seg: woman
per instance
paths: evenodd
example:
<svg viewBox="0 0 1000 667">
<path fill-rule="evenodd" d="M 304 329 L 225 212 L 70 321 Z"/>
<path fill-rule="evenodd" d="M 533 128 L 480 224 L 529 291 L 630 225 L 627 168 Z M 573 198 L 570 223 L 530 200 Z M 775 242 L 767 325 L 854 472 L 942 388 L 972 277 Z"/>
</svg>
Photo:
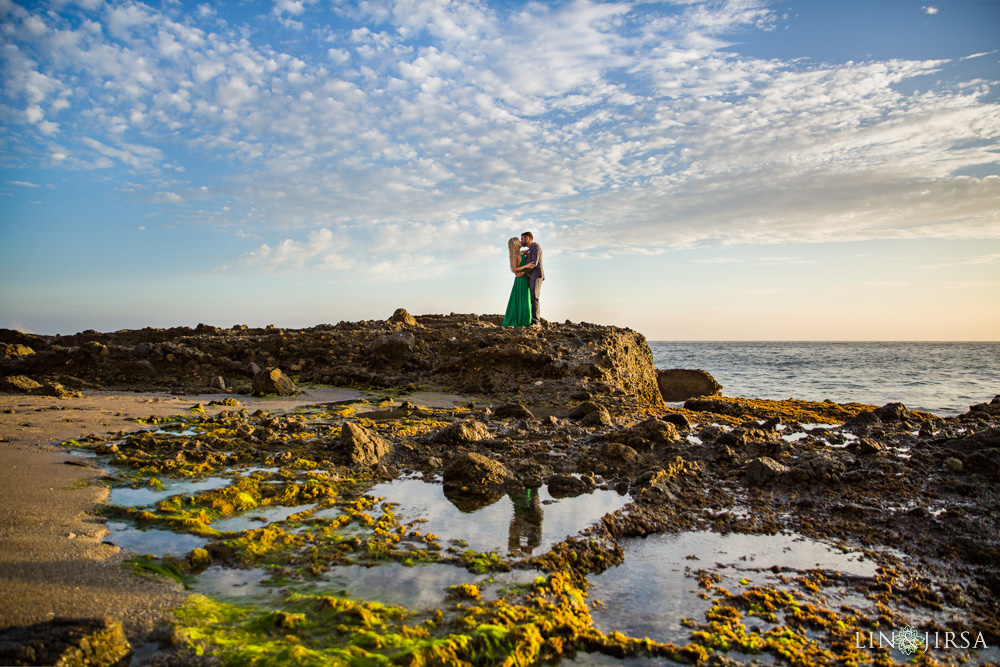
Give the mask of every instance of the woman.
<svg viewBox="0 0 1000 667">
<path fill-rule="evenodd" d="M 508 242 L 510 270 L 516 275 L 508 303 L 502 326 L 509 327 L 529 326 L 531 322 L 531 306 L 530 302 L 528 280 L 524 274 L 532 268 L 534 264 L 525 264 L 526 256 L 520 253 L 521 243 L 519 238 L 513 237 Z"/>
</svg>

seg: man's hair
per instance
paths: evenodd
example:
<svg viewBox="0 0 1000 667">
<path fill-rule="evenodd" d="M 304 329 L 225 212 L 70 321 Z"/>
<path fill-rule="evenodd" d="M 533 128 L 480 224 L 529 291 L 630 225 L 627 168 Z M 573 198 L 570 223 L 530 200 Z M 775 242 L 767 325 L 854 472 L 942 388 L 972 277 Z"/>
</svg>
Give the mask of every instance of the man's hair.
<svg viewBox="0 0 1000 667">
<path fill-rule="evenodd" d="M 521 236 L 523 237 L 526 236 L 530 239 L 533 240 L 533 234 L 529 231 L 525 231 L 527 232 L 523 232 Z"/>
</svg>

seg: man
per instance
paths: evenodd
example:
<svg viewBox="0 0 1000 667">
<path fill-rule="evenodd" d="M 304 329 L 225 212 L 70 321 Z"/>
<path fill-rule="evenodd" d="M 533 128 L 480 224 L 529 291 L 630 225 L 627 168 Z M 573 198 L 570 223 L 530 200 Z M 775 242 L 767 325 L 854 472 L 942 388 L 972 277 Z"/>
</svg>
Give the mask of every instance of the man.
<svg viewBox="0 0 1000 667">
<path fill-rule="evenodd" d="M 535 265 L 527 274 L 529 282 L 529 290 L 532 318 L 531 325 L 539 327 L 541 323 L 539 301 L 541 286 L 545 276 L 542 260 L 542 250 L 539 244 L 533 241 L 533 235 L 529 230 L 521 235 L 521 247 L 528 247 L 526 263 Z"/>
</svg>

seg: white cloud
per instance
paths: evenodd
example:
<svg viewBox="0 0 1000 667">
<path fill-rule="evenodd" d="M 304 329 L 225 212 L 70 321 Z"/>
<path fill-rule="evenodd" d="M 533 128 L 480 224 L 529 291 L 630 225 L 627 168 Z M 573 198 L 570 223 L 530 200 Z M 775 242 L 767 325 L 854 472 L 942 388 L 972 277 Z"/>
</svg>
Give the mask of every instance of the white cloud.
<svg viewBox="0 0 1000 667">
<path fill-rule="evenodd" d="M 147 174 L 130 186 L 150 201 L 205 204 L 197 219 L 239 228 L 253 220 L 262 243 L 244 259 L 270 268 L 373 272 L 376 263 L 353 266 L 356 248 L 418 273 L 440 250 L 428 240 L 445 233 L 461 240 L 458 256 L 472 262 L 503 228 L 499 220 L 531 219 L 548 225 L 553 244 L 585 253 L 654 252 L 713 240 L 726 244 L 906 237 L 1000 238 L 1000 180 L 962 175 L 995 171 L 1000 112 L 988 82 L 928 86 L 903 94 L 904 84 L 948 69 L 950 62 L 888 60 L 830 64 L 742 57 L 728 41 L 735 32 L 769 30 L 776 24 L 772 9 L 751 0 L 679 3 L 668 13 L 656 5 L 615 2 L 528 3 L 511 10 L 506 4 L 453 0 L 381 0 L 335 7 L 343 24 L 317 24 L 329 5 L 280 0 L 254 24 L 228 23 L 207 3 L 186 17 L 139 3 L 108 5 L 98 14 L 49 13 L 19 8 L 11 21 L 17 32 L 2 46 L 5 120 L 34 137 L 39 162 L 74 168 L 125 168 Z M 211 197 L 184 183 L 161 183 L 161 173 L 207 172 L 211 173 Z M 293 17 L 306 26 L 307 34 L 286 39 L 275 22 Z"/>
<path fill-rule="evenodd" d="M 926 6 L 922 8 L 925 13 L 929 15 L 936 15 L 939 11 L 937 7 L 933 6 Z"/>
</svg>

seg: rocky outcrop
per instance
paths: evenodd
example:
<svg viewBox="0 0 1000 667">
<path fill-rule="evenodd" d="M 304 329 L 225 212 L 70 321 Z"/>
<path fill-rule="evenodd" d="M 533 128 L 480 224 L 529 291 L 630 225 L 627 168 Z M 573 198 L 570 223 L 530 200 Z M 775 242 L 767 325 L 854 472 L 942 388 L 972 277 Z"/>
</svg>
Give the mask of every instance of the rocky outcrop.
<svg viewBox="0 0 1000 667">
<path fill-rule="evenodd" d="M 226 391 L 253 392 L 253 378 L 260 370 L 280 368 L 297 382 L 382 388 L 414 385 L 497 397 L 499 403 L 516 402 L 525 405 L 567 403 L 571 396 L 591 396 L 616 409 L 627 404 L 662 405 L 651 354 L 644 336 L 628 329 L 570 322 L 539 328 L 503 328 L 501 315 L 410 315 L 401 309 L 389 319 L 321 325 L 305 329 L 251 328 L 241 325 L 225 328 L 209 326 L 130 330 L 107 333 L 87 331 L 70 336 L 37 336 L 1 330 L 0 343 L 30 347 L 36 354 L 14 357 L 0 356 L 0 375 L 25 375 L 40 381 L 67 374 L 106 388 L 202 390 L 216 377 L 224 378 Z"/>
<path fill-rule="evenodd" d="M 709 373 L 703 370 L 688 369 L 657 370 L 657 386 L 664 401 L 671 402 L 685 401 L 692 398 L 720 395 L 722 387 Z"/>
<path fill-rule="evenodd" d="M 363 427 L 351 422 L 345 422 L 342 427 L 341 434 L 337 447 L 334 449 L 335 455 L 348 464 L 358 466 L 376 466 L 392 453 L 392 443 Z"/>
<path fill-rule="evenodd" d="M 77 618 L 57 618 L 52 620 L 28 626 L 9 627 L 0 632 L 0 663 L 4 664 L 109 667 L 122 664 L 131 652 L 131 647 L 125 636 L 121 623 L 108 618 L 99 619 Z"/>
<path fill-rule="evenodd" d="M 295 386 L 291 379 L 278 368 L 267 368 L 259 371 L 253 376 L 252 389 L 252 393 L 256 396 L 274 395 L 285 396 L 290 396 L 297 393 Z"/>
</svg>

